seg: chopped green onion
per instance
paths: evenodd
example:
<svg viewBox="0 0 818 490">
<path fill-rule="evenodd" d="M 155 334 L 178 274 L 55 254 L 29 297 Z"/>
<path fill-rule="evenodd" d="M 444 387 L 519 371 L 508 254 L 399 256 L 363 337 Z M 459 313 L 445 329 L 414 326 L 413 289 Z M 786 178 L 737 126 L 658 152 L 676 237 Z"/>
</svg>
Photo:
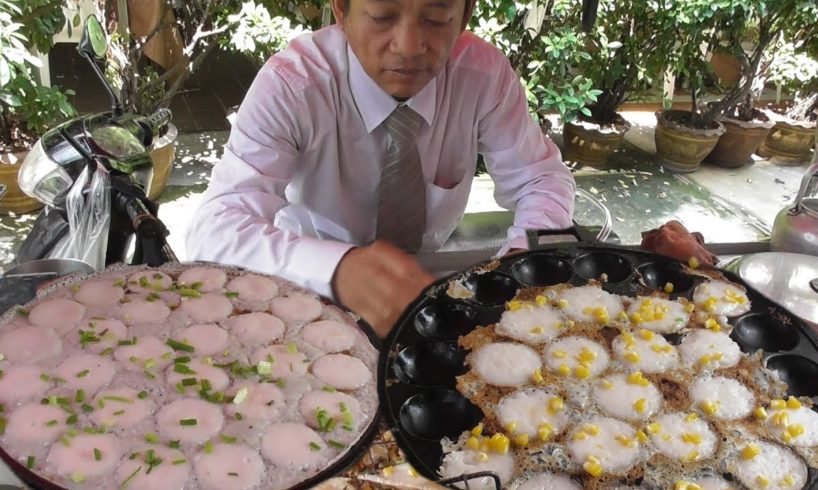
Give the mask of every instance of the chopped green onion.
<svg viewBox="0 0 818 490">
<path fill-rule="evenodd" d="M 176 383 L 175 387 L 178 393 L 184 395 L 185 393 L 186 388 L 185 385 L 180 382 L 181 383 Z"/>
<path fill-rule="evenodd" d="M 270 375 L 272 372 L 272 365 L 270 362 L 261 360 L 263 361 L 259 361 L 258 365 L 257 366 L 257 370 L 258 374 L 263 375 Z"/>
<path fill-rule="evenodd" d="M 83 389 L 78 389 L 75 394 L 75 402 L 80 403 L 84 402 L 85 398 L 85 393 Z"/>
<path fill-rule="evenodd" d="M 147 370 L 143 371 L 143 374 L 150 379 L 155 379 L 156 377 L 154 374 Z"/>
<path fill-rule="evenodd" d="M 293 354 L 297 353 L 298 351 L 298 349 L 296 343 L 292 342 L 291 342 L 287 344 L 287 349 L 288 353 Z"/>
<path fill-rule="evenodd" d="M 233 399 L 233 403 L 237 405 L 242 403 L 245 400 L 249 393 L 249 388 L 245 386 L 240 389 L 236 394 Z"/>
<path fill-rule="evenodd" d="M 32 469 L 35 465 L 35 460 L 36 462 L 35 456 L 28 456 L 27 460 L 26 461 L 26 468 L 28 469 Z"/>
<path fill-rule="evenodd" d="M 344 430 L 351 431 L 354 429 L 353 424 L 353 420 L 352 413 L 344 402 L 340 402 L 339 404 L 341 415 L 342 413 L 343 426 Z"/>
<path fill-rule="evenodd" d="M 125 285 L 125 280 L 121 278 L 120 278 L 115 281 L 114 281 L 113 285 L 116 287 L 124 287 Z"/>
<path fill-rule="evenodd" d="M 222 434 L 221 436 L 220 434 L 220 439 L 224 442 L 230 444 L 235 443 L 237 439 L 236 437 L 226 435 Z"/>
<path fill-rule="evenodd" d="M 231 298 L 236 298 L 239 296 L 239 292 L 233 291 L 227 291 L 224 293 L 226 297 Z"/>
<path fill-rule="evenodd" d="M 321 446 L 314 442 L 310 442 L 309 445 L 310 449 L 313 451 L 319 451 L 321 450 Z"/>
<path fill-rule="evenodd" d="M 135 470 L 120 484 L 119 488 L 122 489 L 126 488 L 127 486 L 133 479 L 142 469 L 142 466 L 140 466 Z"/>
<path fill-rule="evenodd" d="M 43 373 L 39 376 L 41 380 L 46 381 L 46 382 L 50 380 L 50 376 L 47 374 Z"/>
<path fill-rule="evenodd" d="M 153 278 L 157 280 L 160 280 L 164 278 L 164 275 L 161 273 L 157 272 L 153 274 Z"/>
<path fill-rule="evenodd" d="M 77 373 L 76 376 L 78 378 L 82 378 L 86 376 L 90 373 L 90 370 L 86 369 Z"/>
<path fill-rule="evenodd" d="M 19 307 L 15 310 L 18 315 L 23 317 L 27 317 L 29 316 L 29 312 L 27 309 L 20 307 Z"/>
<path fill-rule="evenodd" d="M 76 424 L 78 421 L 78 417 L 76 414 L 72 414 L 66 418 L 66 424 L 71 425 Z"/>
<path fill-rule="evenodd" d="M 280 388 L 284 388 L 286 387 L 286 383 L 284 379 L 279 379 L 276 381 L 276 385 Z"/>
<path fill-rule="evenodd" d="M 211 454 L 213 450 L 213 446 L 211 442 L 209 441 L 207 441 L 204 445 L 204 452 L 207 454 Z"/>
<path fill-rule="evenodd" d="M 162 353 L 161 358 L 164 360 L 169 360 L 173 355 L 173 353 L 171 352 L 167 352 L 163 354 Z"/>
<path fill-rule="evenodd" d="M 149 292 L 146 298 L 147 301 L 149 302 L 153 302 L 162 297 L 154 292 Z"/>
<path fill-rule="evenodd" d="M 336 422 L 335 418 L 329 416 L 328 411 L 320 407 L 316 409 L 316 418 L 319 432 L 329 432 L 333 430 L 337 422 Z"/>
<path fill-rule="evenodd" d="M 243 416 L 240 412 L 236 412 L 234 416 L 236 420 L 240 420 L 239 421 L 243 420 Z"/>
<path fill-rule="evenodd" d="M 206 391 L 208 391 L 212 389 L 212 385 L 209 379 L 203 378 L 205 379 L 202 379 L 200 384 L 202 389 Z"/>
<path fill-rule="evenodd" d="M 63 384 L 67 382 L 65 379 L 58 376 L 56 376 L 52 379 L 58 384 Z"/>
<path fill-rule="evenodd" d="M 117 401 L 125 403 L 133 403 L 133 400 L 127 397 L 110 395 L 107 395 L 102 397 L 103 400 L 113 401 Z"/>
<path fill-rule="evenodd" d="M 190 288 L 198 291 L 204 284 L 202 281 L 196 281 L 190 285 Z"/>
<path fill-rule="evenodd" d="M 101 452 L 98 448 L 94 448 L 93 450 L 94 454 L 94 457 L 96 461 L 101 461 L 102 457 L 102 453 Z"/>
<path fill-rule="evenodd" d="M 145 360 L 143 365 L 145 369 L 149 369 L 155 366 L 156 364 L 156 360 L 152 358 L 149 358 Z"/>
<path fill-rule="evenodd" d="M 137 396 L 140 399 L 144 399 L 148 397 L 148 393 L 147 392 L 143 390 L 144 391 L 140 391 Z"/>
<path fill-rule="evenodd" d="M 150 284 L 148 279 L 147 276 L 141 276 L 138 281 L 138 284 L 142 287 L 148 287 L 149 285 Z"/>
<path fill-rule="evenodd" d="M 5 417 L 1 416 L 0 417 L 0 435 L 1 435 L 5 434 L 5 430 L 7 425 L 7 420 Z"/>
<path fill-rule="evenodd" d="M 334 387 L 330 386 L 324 386 L 322 389 L 323 391 L 331 393 L 335 393 L 336 391 L 336 389 Z"/>
<path fill-rule="evenodd" d="M 237 477 L 240 475 L 236 472 L 228 472 L 229 477 L 230 476 Z"/>
<path fill-rule="evenodd" d="M 50 427 L 55 426 L 59 423 L 58 422 L 56 419 L 52 419 L 52 420 L 47 421 L 45 425 Z"/>
<path fill-rule="evenodd" d="M 201 295 L 202 296 L 200 292 L 194 289 L 188 288 L 181 288 L 178 290 L 179 294 L 183 297 L 194 298 L 201 298 Z"/>
<path fill-rule="evenodd" d="M 195 378 L 183 378 L 180 383 L 184 386 L 192 386 L 197 384 L 197 379 Z"/>
<path fill-rule="evenodd" d="M 149 432 L 149 433 L 145 434 L 144 438 L 146 442 L 152 443 L 155 444 L 159 442 L 159 437 L 157 434 Z"/>
<path fill-rule="evenodd" d="M 190 345 L 183 342 L 177 341 L 173 339 L 167 339 L 165 343 L 174 350 L 178 350 L 188 352 L 194 352 L 194 347 Z"/>
<path fill-rule="evenodd" d="M 71 479 L 76 483 L 82 483 L 85 479 L 85 477 L 83 473 L 79 472 L 76 472 L 71 475 Z"/>
<path fill-rule="evenodd" d="M 89 413 L 94 411 L 94 408 L 90 405 L 86 403 L 83 403 L 81 406 L 82 411 L 86 413 Z"/>
<path fill-rule="evenodd" d="M 186 463 L 186 459 L 182 458 L 181 459 L 173 460 L 172 463 L 174 465 L 178 465 Z"/>
<path fill-rule="evenodd" d="M 179 449 L 181 446 L 180 441 L 178 440 L 173 440 L 169 442 L 168 446 L 171 448 L 175 449 Z"/>
<path fill-rule="evenodd" d="M 338 441 L 331 439 L 328 442 L 329 445 L 333 447 L 338 449 L 342 449 L 346 448 L 346 444 L 344 444 Z"/>
<path fill-rule="evenodd" d="M 125 410 L 118 410 L 112 413 L 114 414 L 112 415 L 116 416 L 120 416 L 124 414 L 125 412 Z"/>
<path fill-rule="evenodd" d="M 113 349 L 110 347 L 108 347 L 101 352 L 100 355 L 104 356 L 113 354 Z"/>
<path fill-rule="evenodd" d="M 178 423 L 182 426 L 193 426 L 197 425 L 198 421 L 195 417 L 191 419 L 181 419 Z"/>
<path fill-rule="evenodd" d="M 191 361 L 191 358 L 188 356 L 182 356 L 175 359 L 174 358 L 174 363 L 187 363 Z"/>
<path fill-rule="evenodd" d="M 64 435 L 60 437 L 59 440 L 64 446 L 69 447 L 71 446 L 70 440 Z"/>
<path fill-rule="evenodd" d="M 135 345 L 135 338 L 133 339 L 119 340 L 117 343 L 117 345 L 122 346 Z"/>
</svg>

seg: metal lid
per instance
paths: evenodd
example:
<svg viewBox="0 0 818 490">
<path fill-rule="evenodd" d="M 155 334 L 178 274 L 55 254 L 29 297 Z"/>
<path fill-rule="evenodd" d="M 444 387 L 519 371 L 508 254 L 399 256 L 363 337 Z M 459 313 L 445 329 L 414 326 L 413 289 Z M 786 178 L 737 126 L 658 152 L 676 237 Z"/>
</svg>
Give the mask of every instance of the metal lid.
<svg viewBox="0 0 818 490">
<path fill-rule="evenodd" d="M 772 300 L 801 318 L 818 324 L 818 287 L 818 257 L 809 255 L 780 252 L 770 252 L 747 255 L 723 264 L 723 268 L 735 273 L 750 285 Z"/>
</svg>

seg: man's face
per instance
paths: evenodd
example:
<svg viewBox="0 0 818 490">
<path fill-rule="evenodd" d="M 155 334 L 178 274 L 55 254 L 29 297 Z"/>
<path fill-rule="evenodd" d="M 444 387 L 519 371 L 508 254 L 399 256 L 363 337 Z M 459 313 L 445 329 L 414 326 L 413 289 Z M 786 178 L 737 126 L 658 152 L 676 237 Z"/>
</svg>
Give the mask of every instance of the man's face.
<svg viewBox="0 0 818 490">
<path fill-rule="evenodd" d="M 457 38 L 464 28 L 463 23 L 466 0 L 333 0 L 333 9 L 336 17 L 343 28 L 351 48 L 361 63 L 365 71 L 381 88 L 394 97 L 403 99 L 411 97 L 420 91 L 445 65 Z M 344 2 L 349 2 L 345 13 Z"/>
</svg>

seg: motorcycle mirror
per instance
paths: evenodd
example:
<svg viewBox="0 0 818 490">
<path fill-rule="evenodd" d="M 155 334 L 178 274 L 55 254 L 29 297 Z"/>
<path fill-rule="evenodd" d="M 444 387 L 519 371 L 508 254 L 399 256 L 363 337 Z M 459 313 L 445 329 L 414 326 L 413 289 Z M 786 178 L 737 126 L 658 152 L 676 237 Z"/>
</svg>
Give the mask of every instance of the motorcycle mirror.
<svg viewBox="0 0 818 490">
<path fill-rule="evenodd" d="M 82 53 L 97 59 L 103 59 L 107 50 L 107 36 L 101 23 L 95 15 L 89 15 L 86 20 L 84 25 L 83 34 L 77 49 Z"/>
</svg>

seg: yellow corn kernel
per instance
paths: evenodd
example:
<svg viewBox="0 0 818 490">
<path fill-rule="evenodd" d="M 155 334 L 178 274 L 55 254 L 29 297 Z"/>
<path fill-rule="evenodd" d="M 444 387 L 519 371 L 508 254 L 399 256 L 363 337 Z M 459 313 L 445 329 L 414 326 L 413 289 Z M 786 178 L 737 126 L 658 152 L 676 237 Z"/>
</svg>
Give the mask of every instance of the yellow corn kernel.
<svg viewBox="0 0 818 490">
<path fill-rule="evenodd" d="M 685 421 L 688 422 L 692 422 L 698 419 L 699 418 L 697 414 L 694 412 L 692 412 L 687 415 L 686 414 Z"/>
<path fill-rule="evenodd" d="M 581 379 L 585 379 L 590 378 L 591 374 L 590 370 L 587 365 L 579 365 L 581 366 L 577 366 L 574 370 L 574 374 L 576 378 Z"/>
<path fill-rule="evenodd" d="M 787 407 L 787 404 L 785 400 L 781 399 L 773 399 L 770 404 L 771 408 L 775 409 L 776 410 L 782 410 Z"/>
<path fill-rule="evenodd" d="M 597 353 L 587 347 L 583 347 L 582 351 L 580 353 L 577 357 L 580 362 L 589 362 L 595 360 L 597 357 Z"/>
<path fill-rule="evenodd" d="M 640 309 L 646 309 L 653 305 L 653 300 L 650 298 L 646 298 L 641 302 L 640 307 Z"/>
<path fill-rule="evenodd" d="M 623 357 L 629 362 L 634 364 L 639 362 L 640 361 L 640 357 L 638 353 L 631 351 L 630 352 L 626 352 Z"/>
<path fill-rule="evenodd" d="M 638 312 L 633 312 L 635 313 L 631 314 L 630 318 L 633 323 L 638 324 L 644 322 L 644 319 L 642 315 Z"/>
<path fill-rule="evenodd" d="M 699 405 L 702 411 L 706 414 L 711 416 L 717 413 L 718 409 L 718 402 L 714 402 L 709 400 L 703 400 Z"/>
<path fill-rule="evenodd" d="M 648 440 L 648 438 L 644 431 L 640 430 L 636 430 L 636 436 L 640 443 L 646 443 Z"/>
<path fill-rule="evenodd" d="M 584 440 L 588 438 L 588 434 L 587 433 L 583 431 L 579 431 L 573 436 L 573 440 Z"/>
<path fill-rule="evenodd" d="M 411 477 L 416 478 L 419 476 L 418 472 L 411 466 L 410 465 L 407 469 L 407 472 Z"/>
<path fill-rule="evenodd" d="M 512 421 L 507 424 L 505 428 L 508 433 L 515 433 L 518 426 L 518 424 L 516 421 Z"/>
<path fill-rule="evenodd" d="M 600 431 L 599 427 L 595 425 L 591 424 L 585 424 L 583 428 L 584 431 L 591 435 L 598 435 Z"/>
<path fill-rule="evenodd" d="M 655 336 L 654 332 L 651 331 L 646 329 L 641 329 L 639 332 L 639 336 L 643 339 L 648 341 L 653 339 Z"/>
<path fill-rule="evenodd" d="M 535 326 L 530 329 L 530 333 L 534 335 L 539 335 L 543 333 L 544 333 L 544 328 L 541 326 Z"/>
<path fill-rule="evenodd" d="M 654 313 L 654 319 L 657 320 L 664 320 L 665 316 L 665 313 L 660 311 L 658 311 Z"/>
<path fill-rule="evenodd" d="M 744 447 L 741 451 L 741 457 L 746 460 L 750 460 L 759 455 L 761 451 L 758 445 L 754 444 L 755 443 L 750 443 Z"/>
<path fill-rule="evenodd" d="M 564 322 L 560 321 L 559 321 L 555 323 L 554 326 L 556 329 L 560 330 L 565 328 L 565 326 Z"/>
<path fill-rule="evenodd" d="M 394 473 L 394 467 L 392 466 L 387 466 L 382 469 L 382 473 L 384 477 L 391 477 Z"/>
<path fill-rule="evenodd" d="M 514 444 L 520 447 L 524 447 L 527 446 L 529 442 L 529 438 L 528 434 L 519 434 L 514 437 Z"/>
<path fill-rule="evenodd" d="M 695 304 L 691 303 L 687 303 L 684 308 L 687 313 L 692 313 L 695 309 Z"/>
<path fill-rule="evenodd" d="M 490 446 L 491 450 L 499 454 L 503 454 L 507 453 L 510 443 L 509 438 L 503 434 L 498 433 L 491 436 L 490 441 Z"/>
<path fill-rule="evenodd" d="M 566 299 L 562 298 L 563 299 L 559 299 L 557 303 L 560 308 L 563 309 L 567 308 L 569 305 L 568 301 Z"/>
<path fill-rule="evenodd" d="M 629 384 L 632 384 L 644 386 L 648 386 L 650 383 L 643 375 L 642 371 L 636 371 L 627 376 L 627 380 Z"/>
<path fill-rule="evenodd" d="M 651 347 L 652 350 L 657 353 L 661 353 L 666 352 L 665 346 L 666 347 L 670 347 L 668 346 L 657 344 L 652 344 Z"/>
<path fill-rule="evenodd" d="M 701 443 L 702 439 L 701 435 L 697 433 L 690 433 L 686 432 L 681 435 L 682 441 L 690 444 L 697 445 Z"/>
<path fill-rule="evenodd" d="M 735 290 L 730 288 L 725 291 L 725 298 L 728 302 L 742 304 L 746 302 L 746 298 Z"/>
<path fill-rule="evenodd" d="M 605 307 L 598 307 L 593 311 L 593 315 L 596 320 L 602 323 L 607 323 L 610 319 L 609 313 Z"/>
<path fill-rule="evenodd" d="M 467 439 L 466 443 L 466 447 L 473 450 L 478 450 L 480 446 L 480 442 L 479 441 L 475 436 L 472 436 Z"/>
<path fill-rule="evenodd" d="M 681 480 L 679 480 L 675 483 L 674 490 L 702 490 L 702 487 L 694 483 Z"/>
<path fill-rule="evenodd" d="M 661 432 L 662 428 L 661 424 L 654 422 L 655 423 L 650 423 L 646 428 L 649 434 L 657 434 Z"/>
<path fill-rule="evenodd" d="M 763 421 L 767 419 L 768 418 L 768 414 L 764 408 L 765 407 L 759 406 L 753 412 L 756 419 Z"/>
<path fill-rule="evenodd" d="M 480 462 L 487 462 L 489 458 L 488 454 L 485 452 L 479 452 L 477 455 L 477 460 Z"/>
<path fill-rule="evenodd" d="M 706 320 L 705 325 L 706 328 L 713 331 L 714 332 L 719 332 L 721 331 L 721 327 L 719 323 L 715 320 L 711 318 L 710 318 Z"/>
<path fill-rule="evenodd" d="M 780 481 L 781 485 L 786 487 L 790 487 L 795 485 L 795 481 L 794 477 L 790 474 L 788 474 Z"/>
<path fill-rule="evenodd" d="M 538 436 L 541 441 L 547 441 L 551 436 L 554 430 L 551 424 L 546 423 L 538 426 Z"/>
<path fill-rule="evenodd" d="M 705 354 L 700 357 L 698 361 L 699 365 L 704 366 L 710 364 L 712 360 L 712 356 L 708 354 Z"/>
<path fill-rule="evenodd" d="M 571 371 L 569 367 L 565 364 L 561 364 L 558 369 L 558 374 L 562 376 L 567 376 L 569 375 Z"/>
<path fill-rule="evenodd" d="M 540 368 L 536 368 L 532 374 L 531 378 L 533 382 L 539 384 L 543 383 L 544 379 Z"/>
<path fill-rule="evenodd" d="M 480 442 L 480 451 L 488 453 L 491 449 L 490 439 L 486 437 L 487 438 L 482 438 Z"/>
<path fill-rule="evenodd" d="M 805 430 L 804 426 L 800 424 L 794 424 L 787 426 L 786 431 L 793 439 L 803 434 Z"/>
<path fill-rule="evenodd" d="M 602 468 L 601 464 L 598 459 L 593 456 L 589 456 L 586 461 L 583 465 L 583 469 L 589 474 L 594 477 L 599 477 L 602 473 Z"/>
<path fill-rule="evenodd" d="M 634 408 L 637 413 L 642 413 L 644 412 L 646 408 L 647 402 L 645 398 L 639 398 L 634 404 Z"/>
<path fill-rule="evenodd" d="M 674 289 L 674 285 L 672 283 L 668 282 L 664 285 L 664 292 L 668 294 L 672 293 Z"/>
<path fill-rule="evenodd" d="M 574 327 L 576 323 L 574 320 L 568 320 L 567 323 L 567 327 L 570 329 Z"/>
<path fill-rule="evenodd" d="M 787 400 L 786 405 L 787 403 L 787 408 L 795 410 L 800 409 L 802 406 L 800 402 L 797 398 L 790 396 Z"/>
<path fill-rule="evenodd" d="M 626 312 L 624 311 L 622 311 L 618 314 L 617 319 L 620 321 L 624 322 L 628 320 L 628 316 Z"/>
<path fill-rule="evenodd" d="M 696 257 L 690 257 L 688 261 L 688 264 L 691 269 L 695 269 L 699 267 L 701 265 L 699 261 Z"/>
<path fill-rule="evenodd" d="M 544 296 L 540 295 L 537 295 L 535 299 L 535 303 L 540 307 L 544 306 L 548 303 L 548 299 Z"/>
<path fill-rule="evenodd" d="M 506 306 L 509 312 L 510 311 L 516 311 L 522 308 L 522 302 L 517 300 L 513 300 L 508 302 L 507 302 Z"/>
<path fill-rule="evenodd" d="M 764 488 L 768 486 L 769 484 L 769 480 L 766 476 L 762 475 L 758 475 L 756 478 L 756 482 L 760 487 Z"/>
<path fill-rule="evenodd" d="M 693 450 L 684 457 L 684 461 L 687 462 L 693 462 L 698 460 L 700 455 L 698 451 L 694 450 Z"/>
<path fill-rule="evenodd" d="M 671 436 L 669 434 L 665 433 L 663 434 L 661 434 L 661 438 L 665 441 L 669 442 L 671 440 Z"/>
<path fill-rule="evenodd" d="M 478 437 L 482 435 L 483 428 L 483 424 L 479 423 L 478 425 L 474 427 L 471 431 L 471 434 L 476 437 Z"/>
<path fill-rule="evenodd" d="M 564 408 L 564 403 L 562 399 L 558 397 L 552 397 L 548 403 L 548 410 L 550 414 L 554 414 L 563 410 Z"/>
<path fill-rule="evenodd" d="M 781 411 L 782 412 L 777 412 L 773 415 L 772 419 L 773 425 L 780 427 L 785 427 L 788 425 L 789 417 L 787 412 Z"/>
<path fill-rule="evenodd" d="M 602 387 L 607 390 L 610 390 L 614 388 L 614 384 L 607 380 L 602 380 L 601 383 Z"/>
<path fill-rule="evenodd" d="M 627 447 L 634 447 L 634 443 L 632 439 L 628 438 L 627 436 L 623 434 L 618 434 L 620 435 L 615 436 L 615 438 L 622 446 Z"/>
<path fill-rule="evenodd" d="M 706 311 L 711 312 L 715 310 L 715 307 L 718 301 L 717 297 L 711 296 L 704 301 L 703 306 Z"/>
<path fill-rule="evenodd" d="M 559 359 L 563 359 L 567 357 L 567 352 L 561 350 L 557 350 L 552 352 L 552 356 L 555 358 Z"/>
</svg>

